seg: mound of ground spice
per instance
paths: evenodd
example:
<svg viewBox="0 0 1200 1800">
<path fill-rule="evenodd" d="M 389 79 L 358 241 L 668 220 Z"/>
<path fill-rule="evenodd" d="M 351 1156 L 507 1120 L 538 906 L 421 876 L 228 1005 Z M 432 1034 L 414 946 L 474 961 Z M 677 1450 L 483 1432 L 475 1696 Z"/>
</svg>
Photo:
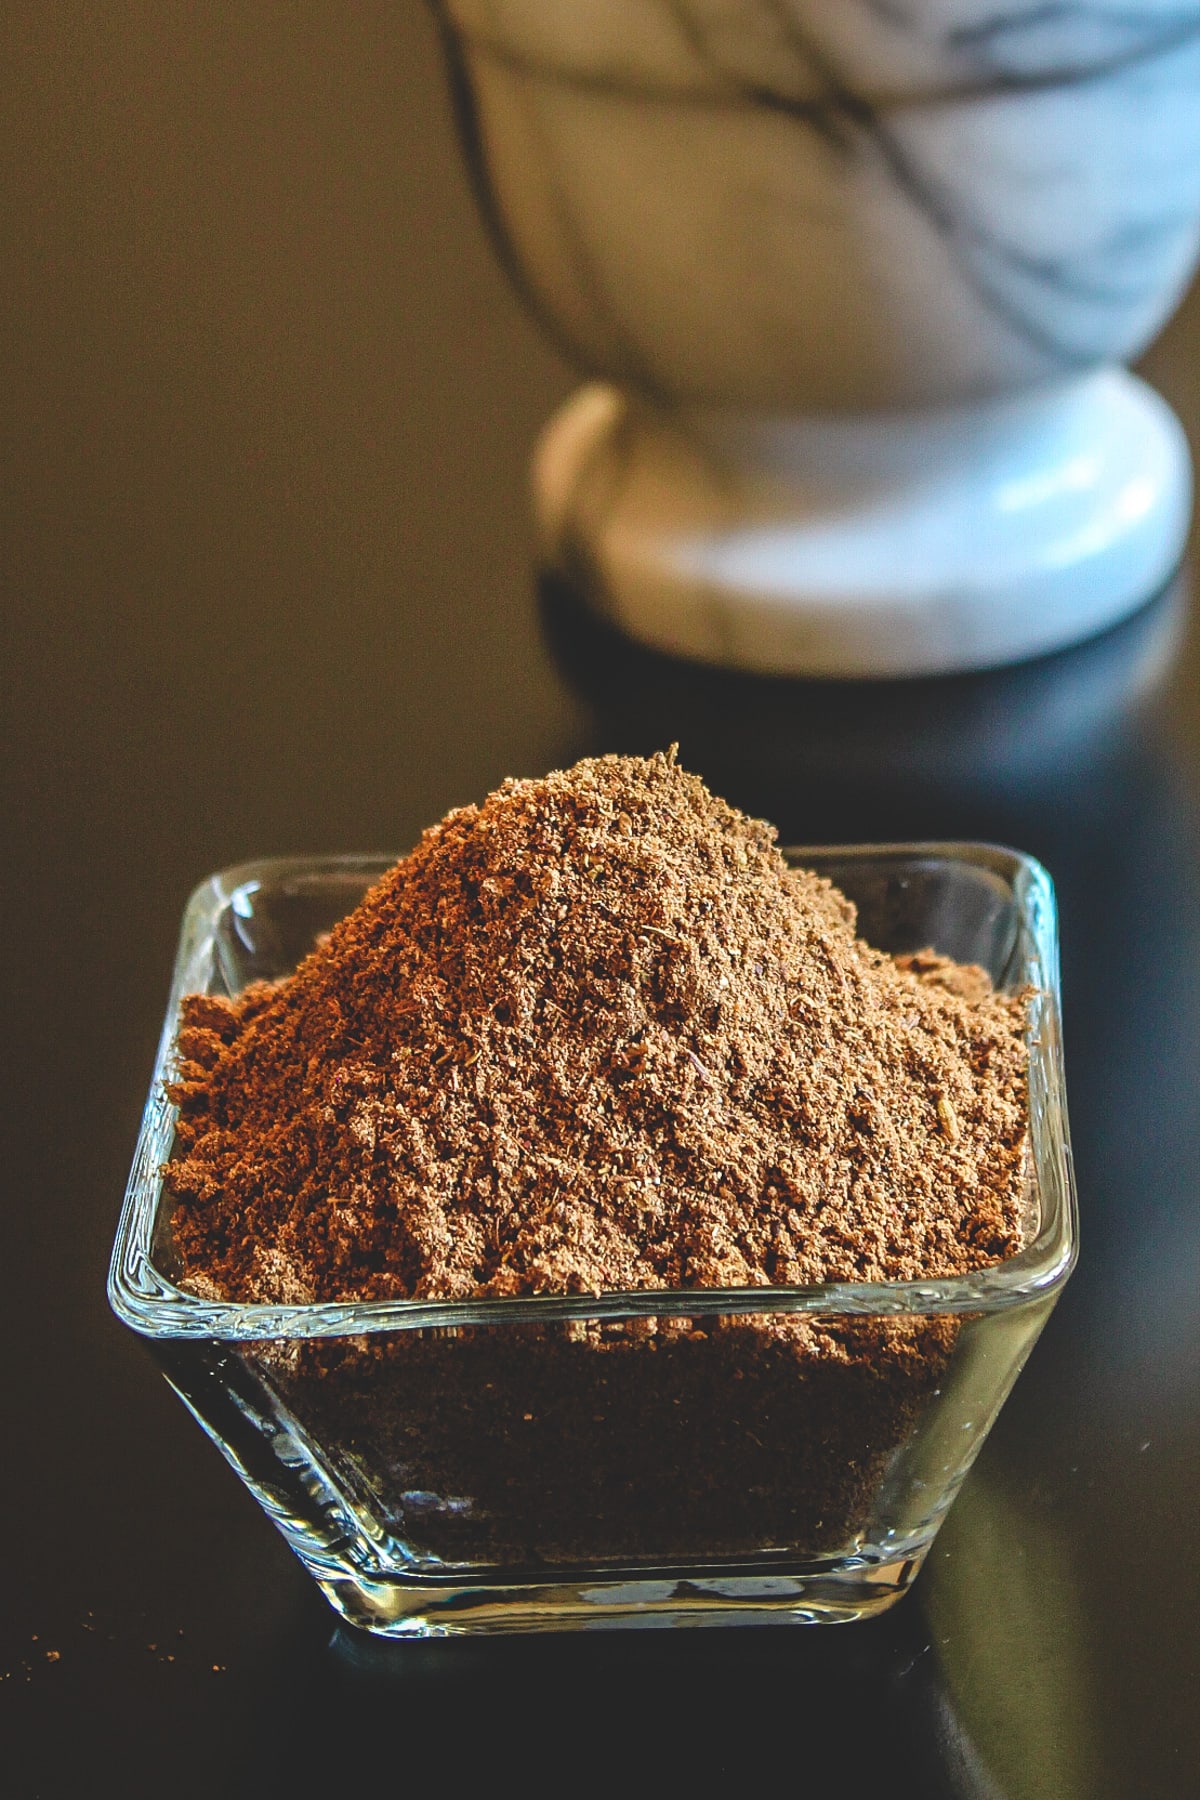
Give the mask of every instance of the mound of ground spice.
<svg viewBox="0 0 1200 1800">
<path fill-rule="evenodd" d="M 957 1274 L 1005 1257 L 1020 1245 L 1026 1114 L 1023 1002 L 993 992 L 985 975 L 931 954 L 895 959 L 856 940 L 854 907 L 824 880 L 785 865 L 769 827 L 734 811 L 662 753 L 647 760 L 604 756 L 537 780 L 514 781 L 438 823 L 286 981 L 256 985 L 234 1000 L 189 997 L 180 1028 L 174 1234 L 190 1286 L 243 1301 L 434 1298 L 915 1278 Z"/>
<path fill-rule="evenodd" d="M 191 996 L 178 1035 L 178 1145 L 168 1176 L 183 1283 L 201 1294 L 264 1302 L 390 1298 L 446 1299 L 933 1277 L 979 1269 L 1021 1245 L 1027 1117 L 1024 1000 L 995 994 L 985 974 L 929 953 L 891 958 L 856 939 L 854 907 L 824 880 L 785 865 L 770 828 L 727 807 L 667 756 L 593 759 L 539 781 L 515 781 L 437 824 L 287 979 L 226 999 Z M 231 1347 L 255 1391 L 251 1411 L 298 1422 L 344 1500 L 343 1531 L 363 1509 L 366 1558 L 392 1534 L 397 1572 L 675 1567 L 856 1555 L 911 1529 L 894 1477 L 898 1450 L 914 1444 L 970 1320 L 770 1312 L 484 1324 Z M 914 1473 L 914 1518 L 930 1505 Z"/>
</svg>

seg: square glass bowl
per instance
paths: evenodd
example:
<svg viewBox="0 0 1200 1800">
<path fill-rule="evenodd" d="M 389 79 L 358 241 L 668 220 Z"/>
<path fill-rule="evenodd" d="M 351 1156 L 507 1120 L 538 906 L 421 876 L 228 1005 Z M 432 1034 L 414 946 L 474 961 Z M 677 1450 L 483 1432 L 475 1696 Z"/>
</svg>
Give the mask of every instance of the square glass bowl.
<svg viewBox="0 0 1200 1800">
<path fill-rule="evenodd" d="M 487 1300 L 276 1305 L 213 1302 L 180 1288 L 162 1168 L 171 1155 L 176 1112 L 165 1096 L 180 1003 L 189 991 L 234 995 L 252 980 L 284 975 L 389 865 L 388 859 L 346 857 L 249 864 L 214 876 L 194 894 L 185 915 L 165 1028 L 112 1259 L 109 1294 L 118 1316 L 146 1339 L 170 1383 L 242 1478 L 343 1618 L 394 1637 L 619 1623 L 821 1622 L 863 1618 L 893 1603 L 907 1588 L 1075 1261 L 1077 1224 L 1064 1095 L 1054 893 L 1042 867 L 1015 852 L 966 843 L 796 849 L 789 858 L 830 878 L 858 904 L 861 935 L 885 951 L 933 949 L 985 967 L 1001 990 L 1034 989 L 1028 1025 L 1031 1134 L 1025 1248 L 1007 1261 L 970 1275 L 921 1281 Z"/>
</svg>

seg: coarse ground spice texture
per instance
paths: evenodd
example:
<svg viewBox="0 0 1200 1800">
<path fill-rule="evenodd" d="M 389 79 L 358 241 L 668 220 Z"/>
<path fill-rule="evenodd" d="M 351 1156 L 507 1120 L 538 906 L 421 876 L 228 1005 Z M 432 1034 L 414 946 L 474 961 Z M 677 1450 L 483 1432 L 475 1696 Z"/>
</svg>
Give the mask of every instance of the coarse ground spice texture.
<svg viewBox="0 0 1200 1800">
<path fill-rule="evenodd" d="M 1027 1130 L 1025 998 L 995 994 L 985 974 L 929 953 L 893 958 L 856 939 L 854 907 L 823 879 L 786 866 L 768 826 L 737 813 L 663 755 L 589 760 L 540 780 L 513 781 L 433 827 L 287 979 L 226 999 L 190 996 L 179 1029 L 173 1232 L 186 1286 L 236 1300 L 448 1299 L 928 1278 L 976 1270 L 1021 1246 Z M 944 1371 L 955 1333 L 948 1321 L 760 1315 L 392 1333 L 247 1354 L 354 1475 L 413 1551 L 462 1566 L 824 1550 L 861 1530 L 884 1469 Z"/>
</svg>

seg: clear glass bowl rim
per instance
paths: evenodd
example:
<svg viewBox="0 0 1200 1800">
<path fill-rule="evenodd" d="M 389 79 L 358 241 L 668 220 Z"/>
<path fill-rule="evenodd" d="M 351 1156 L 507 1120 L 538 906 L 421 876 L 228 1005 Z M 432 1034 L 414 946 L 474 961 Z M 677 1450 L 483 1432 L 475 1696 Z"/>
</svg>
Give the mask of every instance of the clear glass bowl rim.
<svg viewBox="0 0 1200 1800">
<path fill-rule="evenodd" d="M 1022 975 L 1040 996 L 1029 1032 L 1032 1175 L 1039 1199 L 1037 1233 L 1016 1257 L 966 1275 L 909 1282 L 835 1282 L 792 1287 L 674 1289 L 439 1302 L 402 1300 L 268 1304 L 206 1300 L 177 1286 L 153 1262 L 153 1240 L 176 1115 L 163 1090 L 171 1066 L 180 1005 L 185 994 L 197 991 L 197 971 L 211 955 L 214 932 L 227 908 L 265 882 L 378 878 L 397 861 L 396 855 L 339 855 L 260 859 L 221 870 L 197 886 L 185 910 L 164 1026 L 110 1265 L 107 1295 L 119 1319 L 151 1339 L 268 1340 L 354 1335 L 385 1331 L 591 1319 L 779 1313 L 880 1316 L 992 1312 L 1047 1299 L 1064 1284 L 1078 1256 L 1078 1216 L 1064 1084 L 1056 907 L 1052 880 L 1039 862 L 1022 852 L 984 843 L 930 841 L 787 847 L 783 853 L 794 864 L 809 867 L 836 862 L 969 864 L 995 875 L 1012 891 L 1029 944 Z"/>
</svg>

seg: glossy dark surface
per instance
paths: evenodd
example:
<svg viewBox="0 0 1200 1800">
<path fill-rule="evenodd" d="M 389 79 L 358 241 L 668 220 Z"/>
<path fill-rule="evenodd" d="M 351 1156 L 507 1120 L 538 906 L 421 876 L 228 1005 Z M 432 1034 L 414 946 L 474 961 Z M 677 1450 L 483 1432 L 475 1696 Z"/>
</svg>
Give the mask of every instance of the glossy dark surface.
<svg viewBox="0 0 1200 1800">
<path fill-rule="evenodd" d="M 4 1332 L 0 1736 L 5 1792 L 73 1795 L 123 1771 L 125 1791 L 304 1793 L 516 1776 L 534 1790 L 609 1777 L 630 1792 L 773 1783 L 852 1794 L 1188 1800 L 1200 1791 L 1200 1082 L 1200 655 L 1184 586 L 1102 641 L 1019 672 L 882 690 L 740 682 L 674 667 L 612 639 L 530 575 L 523 468 L 534 431 L 572 380 L 517 309 L 493 264 L 458 165 L 431 25 L 419 9 L 146 8 L 117 0 L 106 9 L 17 7 L 7 62 L 3 370 L 0 526 L 4 682 Z M 577 1637 L 384 1647 L 348 1634 L 103 1301 L 104 1271 L 162 1012 L 179 910 L 206 871 L 254 854 L 403 847 L 449 806 L 589 749 L 645 749 L 671 741 L 718 788 L 800 840 L 961 835 L 1004 840 L 1043 858 L 1060 886 L 1069 1082 L 1084 1231 L 1083 1260 L 908 1602 L 872 1627 Z M 1200 444 L 1200 309 L 1195 292 L 1146 363 Z"/>
</svg>

